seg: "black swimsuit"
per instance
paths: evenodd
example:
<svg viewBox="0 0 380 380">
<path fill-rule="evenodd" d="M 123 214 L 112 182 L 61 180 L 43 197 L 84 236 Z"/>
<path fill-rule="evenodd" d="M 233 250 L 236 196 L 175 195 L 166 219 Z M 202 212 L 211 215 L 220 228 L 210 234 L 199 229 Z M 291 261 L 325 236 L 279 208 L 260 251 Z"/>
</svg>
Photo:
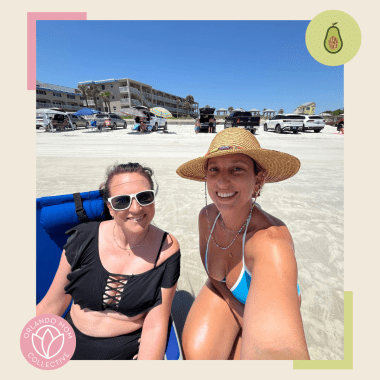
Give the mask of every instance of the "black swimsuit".
<svg viewBox="0 0 380 380">
<path fill-rule="evenodd" d="M 164 234 L 153 268 L 140 274 L 132 275 L 116 274 L 108 272 L 103 266 L 100 260 L 98 246 L 99 226 L 101 222 L 91 222 L 79 225 L 66 232 L 70 236 L 64 247 L 67 260 L 71 266 L 71 272 L 67 277 L 70 282 L 65 288 L 66 293 L 72 296 L 74 304 L 78 304 L 82 309 L 86 308 L 96 311 L 103 311 L 107 309 L 111 309 L 127 316 L 132 317 L 148 311 L 162 303 L 161 288 L 172 288 L 176 283 L 180 274 L 180 250 L 157 266 L 157 261 L 167 234 Z M 80 350 L 77 342 L 75 357 Z M 73 325 L 70 316 L 68 321 Z M 119 337 L 129 336 L 131 333 Z M 89 337 L 93 340 L 98 338 Z M 109 338 L 99 338 L 104 340 Z"/>
</svg>

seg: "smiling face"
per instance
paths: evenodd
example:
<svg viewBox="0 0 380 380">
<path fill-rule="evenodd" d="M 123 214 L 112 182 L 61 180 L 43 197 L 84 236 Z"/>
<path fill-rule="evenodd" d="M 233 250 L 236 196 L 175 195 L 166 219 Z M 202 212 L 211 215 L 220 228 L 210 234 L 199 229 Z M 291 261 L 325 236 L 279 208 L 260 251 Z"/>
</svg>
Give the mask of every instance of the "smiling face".
<svg viewBox="0 0 380 380">
<path fill-rule="evenodd" d="M 110 213 L 118 225 L 131 231 L 138 233 L 147 228 L 151 222 L 155 214 L 155 203 L 145 206 L 141 206 L 134 198 L 129 208 L 125 210 L 117 211 L 113 210 L 110 204 L 107 203 Z M 149 181 L 146 176 L 140 173 L 122 173 L 114 176 L 109 183 L 109 193 L 110 197 L 121 195 L 135 194 L 145 190 L 152 190 Z"/>
<path fill-rule="evenodd" d="M 219 210 L 235 208 L 242 209 L 246 206 L 251 204 L 253 195 L 258 189 L 261 182 L 259 175 L 254 175 L 254 165 L 253 161 L 249 156 L 242 154 L 230 154 L 212 158 L 208 160 L 206 175 L 208 191 L 210 197 Z"/>
</svg>

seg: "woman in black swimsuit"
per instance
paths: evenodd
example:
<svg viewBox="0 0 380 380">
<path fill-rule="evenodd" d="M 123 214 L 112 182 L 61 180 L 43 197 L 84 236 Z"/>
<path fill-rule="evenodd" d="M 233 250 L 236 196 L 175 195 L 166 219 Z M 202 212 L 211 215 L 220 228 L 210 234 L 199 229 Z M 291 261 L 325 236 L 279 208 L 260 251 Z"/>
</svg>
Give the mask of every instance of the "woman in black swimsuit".
<svg viewBox="0 0 380 380">
<path fill-rule="evenodd" d="M 94 360 L 163 359 L 165 352 L 169 317 L 180 269 L 180 255 L 179 244 L 175 238 L 151 224 L 155 211 L 154 201 L 156 193 L 152 180 L 153 170 L 134 163 L 111 167 L 107 173 L 107 179 L 104 185 L 103 196 L 113 219 L 101 222 L 91 222 L 80 225 L 68 231 L 69 238 L 64 248 L 60 264 L 53 282 L 47 294 L 37 306 L 37 315 L 44 314 L 62 315 L 73 298 L 73 305 L 65 319 L 73 326 L 76 335 L 76 350 L 72 359 Z"/>
</svg>

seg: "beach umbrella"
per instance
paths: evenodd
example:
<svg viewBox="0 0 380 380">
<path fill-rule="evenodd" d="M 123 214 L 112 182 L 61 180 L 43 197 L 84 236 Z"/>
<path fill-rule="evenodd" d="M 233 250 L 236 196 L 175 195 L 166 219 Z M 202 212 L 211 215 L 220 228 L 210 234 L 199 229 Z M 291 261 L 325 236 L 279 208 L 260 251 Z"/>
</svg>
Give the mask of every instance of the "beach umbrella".
<svg viewBox="0 0 380 380">
<path fill-rule="evenodd" d="M 154 107 L 149 110 L 157 116 L 165 118 L 169 117 L 173 116 L 172 115 L 169 111 L 164 108 L 160 107 Z"/>
<path fill-rule="evenodd" d="M 100 113 L 102 112 L 93 109 L 87 108 L 83 108 L 74 113 L 74 115 L 79 116 L 90 115 Z"/>
<path fill-rule="evenodd" d="M 148 116 L 146 115 L 140 111 L 134 108 L 125 108 L 122 110 L 120 110 L 120 112 L 133 116 L 137 116 L 142 118 L 146 118 Z"/>
</svg>

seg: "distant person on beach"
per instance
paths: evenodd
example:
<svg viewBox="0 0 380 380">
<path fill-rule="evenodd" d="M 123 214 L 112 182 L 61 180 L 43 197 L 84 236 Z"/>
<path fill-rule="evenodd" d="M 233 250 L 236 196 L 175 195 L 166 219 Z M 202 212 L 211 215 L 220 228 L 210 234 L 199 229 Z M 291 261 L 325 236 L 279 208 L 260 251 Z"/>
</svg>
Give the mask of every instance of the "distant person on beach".
<svg viewBox="0 0 380 380">
<path fill-rule="evenodd" d="M 195 128 L 195 133 L 197 134 L 199 133 L 201 124 L 200 123 L 200 119 L 198 119 L 200 118 L 196 119 L 195 127 L 194 130 Z"/>
<path fill-rule="evenodd" d="M 140 124 L 140 131 L 145 132 L 147 131 L 147 127 L 144 121 L 144 119 L 141 119 Z"/>
<path fill-rule="evenodd" d="M 212 116 L 209 120 L 209 124 L 208 133 L 212 133 L 213 131 L 215 120 Z"/>
<path fill-rule="evenodd" d="M 205 182 L 206 205 L 199 213 L 199 243 L 201 259 L 207 273 L 208 279 L 196 298 L 187 317 L 182 334 L 182 345 L 185 359 L 225 360 L 230 359 L 274 359 L 307 360 L 309 357 L 300 310 L 300 294 L 297 282 L 297 268 L 292 237 L 287 227 L 282 221 L 266 212 L 256 204 L 264 183 L 279 182 L 291 177 L 299 171 L 300 163 L 297 158 L 288 154 L 261 148 L 257 140 L 248 130 L 229 128 L 218 133 L 214 138 L 205 156 L 188 161 L 177 169 L 177 174 L 184 178 Z M 206 187 L 213 204 L 207 204 Z"/>
<path fill-rule="evenodd" d="M 137 163 L 114 165 L 107 170 L 106 180 L 101 186 L 103 198 L 113 219 L 111 220 L 82 223 L 66 232 L 69 237 L 63 251 L 60 263 L 53 282 L 47 294 L 37 306 L 37 315 L 46 314 L 62 315 L 73 299 L 73 304 L 64 318 L 73 327 L 76 338 L 76 348 L 72 360 L 162 360 L 165 354 L 170 313 L 172 303 L 180 273 L 180 250 L 178 242 L 174 236 L 160 229 L 151 223 L 155 215 L 155 198 L 159 187 L 153 183 L 154 176 L 152 170 Z"/>
</svg>

